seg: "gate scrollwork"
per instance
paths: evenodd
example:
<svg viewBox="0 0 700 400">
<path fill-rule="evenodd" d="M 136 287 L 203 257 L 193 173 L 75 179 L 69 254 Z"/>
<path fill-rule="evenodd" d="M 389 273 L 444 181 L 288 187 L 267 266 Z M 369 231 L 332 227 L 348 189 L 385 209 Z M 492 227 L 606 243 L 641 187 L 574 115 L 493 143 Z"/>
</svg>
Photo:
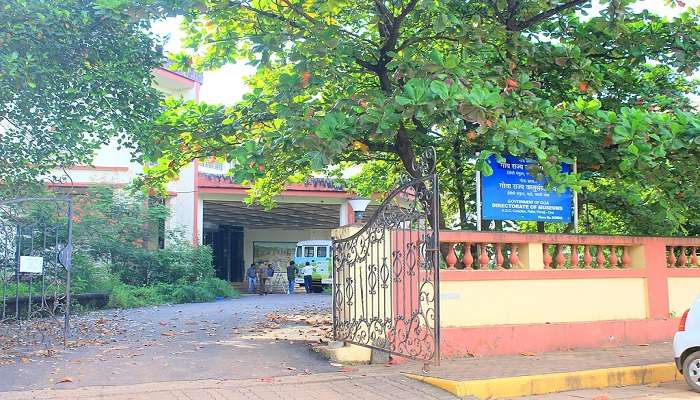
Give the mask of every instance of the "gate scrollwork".
<svg viewBox="0 0 700 400">
<path fill-rule="evenodd" d="M 70 278 L 72 243 L 72 200 L 68 197 L 25 197 L 0 202 L 0 340 L 12 340 L 29 345 L 37 343 L 47 345 L 47 341 L 62 333 L 64 346 L 69 335 L 70 301 Z M 31 262 L 35 265 L 32 270 L 22 269 Z"/>
<path fill-rule="evenodd" d="M 439 320 L 439 208 L 438 185 L 435 173 L 435 150 L 431 148 L 412 165 L 418 176 L 404 175 L 398 180 L 396 189 L 391 192 L 364 226 L 349 237 L 333 239 L 333 326 L 335 339 L 388 352 L 397 355 L 428 362 L 439 362 L 440 325 Z"/>
</svg>

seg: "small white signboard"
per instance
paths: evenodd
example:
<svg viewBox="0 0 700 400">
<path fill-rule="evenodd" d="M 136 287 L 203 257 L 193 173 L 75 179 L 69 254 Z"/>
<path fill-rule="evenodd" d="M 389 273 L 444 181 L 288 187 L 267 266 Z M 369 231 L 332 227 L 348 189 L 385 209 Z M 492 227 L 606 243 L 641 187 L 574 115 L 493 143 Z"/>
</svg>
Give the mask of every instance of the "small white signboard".
<svg viewBox="0 0 700 400">
<path fill-rule="evenodd" d="M 39 274 L 43 273 L 43 257 L 35 256 L 20 256 L 20 272 L 35 273 Z"/>
</svg>

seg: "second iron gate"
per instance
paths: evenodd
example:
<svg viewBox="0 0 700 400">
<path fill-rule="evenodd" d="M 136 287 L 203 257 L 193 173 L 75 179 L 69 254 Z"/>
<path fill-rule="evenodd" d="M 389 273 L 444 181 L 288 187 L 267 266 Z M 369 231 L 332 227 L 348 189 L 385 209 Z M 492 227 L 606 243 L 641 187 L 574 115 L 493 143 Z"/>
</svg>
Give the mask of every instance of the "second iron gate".
<svg viewBox="0 0 700 400">
<path fill-rule="evenodd" d="M 426 362 L 438 363 L 440 355 L 439 292 L 439 207 L 438 184 L 435 172 L 435 152 L 431 148 L 416 164 L 417 177 L 408 175 L 402 177 L 395 188 L 361 229 L 347 237 L 334 239 L 333 244 L 333 326 L 335 339 Z"/>
<path fill-rule="evenodd" d="M 0 202 L 0 345 L 7 340 L 23 344 L 39 343 L 48 347 L 53 337 L 62 336 L 65 345 L 69 335 L 72 234 L 72 201 L 70 197 L 25 197 Z"/>
</svg>

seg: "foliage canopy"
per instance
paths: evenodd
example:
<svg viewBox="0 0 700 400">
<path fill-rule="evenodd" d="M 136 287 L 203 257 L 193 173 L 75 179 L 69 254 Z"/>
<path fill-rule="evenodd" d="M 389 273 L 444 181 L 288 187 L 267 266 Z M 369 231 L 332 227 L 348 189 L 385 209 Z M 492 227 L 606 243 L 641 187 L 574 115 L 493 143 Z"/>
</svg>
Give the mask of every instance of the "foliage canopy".
<svg viewBox="0 0 700 400">
<path fill-rule="evenodd" d="M 162 64 L 162 55 L 154 38 L 147 30 L 152 13 L 127 13 L 108 0 L 91 1 L 79 0 L 7 0 L 0 5 L 0 131 L 0 179 L 8 187 L 35 180 L 54 169 L 92 161 L 94 150 L 113 139 L 127 147 L 131 145 L 130 138 L 146 134 L 147 128 L 159 111 L 159 94 L 152 86 L 152 69 Z"/>
<path fill-rule="evenodd" d="M 646 11 L 633 12 L 634 0 L 601 0 L 602 9 L 591 16 L 592 0 L 203 0 L 187 8 L 185 27 L 189 52 L 176 56 L 180 64 L 208 69 L 244 59 L 258 68 L 247 82 L 251 89 L 238 104 L 228 107 L 171 100 L 160 119 L 155 141 L 140 140 L 141 149 L 159 163 L 148 171 L 155 180 L 173 177 L 178 169 L 194 158 L 214 156 L 232 162 L 236 180 L 252 182 L 255 199 L 269 205 L 288 177 L 322 170 L 344 162 L 360 163 L 379 160 L 402 164 L 410 174 L 415 154 L 428 145 L 438 149 L 444 189 L 454 200 L 462 226 L 468 225 L 469 172 L 476 168 L 488 174 L 485 157 L 507 153 L 533 159 L 532 172 L 548 177 L 554 186 L 589 187 L 582 201 L 603 212 L 659 222 L 661 227 L 645 222 L 634 228 L 638 231 L 671 233 L 688 228 L 691 207 L 700 201 L 697 182 L 700 159 L 700 121 L 687 96 L 698 91 L 698 83 L 690 77 L 700 62 L 700 23 L 697 9 L 687 9 L 672 21 Z M 579 175 L 560 174 L 560 163 L 577 160 Z M 665 7 L 683 6 L 681 2 L 665 1 Z"/>
</svg>

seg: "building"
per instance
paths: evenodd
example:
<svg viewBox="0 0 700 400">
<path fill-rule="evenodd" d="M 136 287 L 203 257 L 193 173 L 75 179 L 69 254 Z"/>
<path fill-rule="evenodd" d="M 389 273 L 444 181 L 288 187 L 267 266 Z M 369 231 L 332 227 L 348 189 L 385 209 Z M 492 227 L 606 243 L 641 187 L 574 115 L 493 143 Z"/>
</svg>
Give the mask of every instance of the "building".
<svg viewBox="0 0 700 400">
<path fill-rule="evenodd" d="M 270 211 L 257 206 L 247 206 L 244 202 L 247 188 L 232 181 L 226 174 L 227 165 L 220 163 L 194 161 L 182 170 L 178 178 L 168 184 L 168 196 L 165 201 L 170 210 L 170 216 L 164 228 L 168 231 L 175 231 L 194 244 L 210 244 L 214 251 L 217 274 L 220 278 L 235 282 L 243 282 L 245 266 L 255 261 L 271 262 L 281 269 L 292 256 L 297 241 L 311 239 L 328 239 L 333 228 L 354 222 L 353 213 L 348 201 L 353 195 L 327 179 L 313 178 L 302 184 L 289 185 L 276 199 L 278 206 Z M 76 165 L 66 170 L 70 179 L 61 184 L 73 188 L 85 188 L 96 185 L 109 185 L 117 188 L 124 187 L 143 172 L 143 166 L 132 161 L 129 149 L 121 148 L 115 142 L 105 146 L 96 152 L 92 165 Z M 156 87 L 168 95 L 198 100 L 201 86 L 203 82 L 202 75 L 192 72 L 184 73 L 168 69 L 167 65 L 154 71 Z"/>
</svg>

